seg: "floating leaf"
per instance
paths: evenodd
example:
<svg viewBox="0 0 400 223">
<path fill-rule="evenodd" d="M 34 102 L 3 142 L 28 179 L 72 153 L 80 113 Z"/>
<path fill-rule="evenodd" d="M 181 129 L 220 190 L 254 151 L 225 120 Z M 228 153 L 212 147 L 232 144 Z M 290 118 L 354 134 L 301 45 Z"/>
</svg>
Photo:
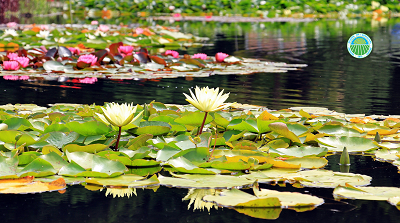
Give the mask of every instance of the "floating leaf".
<svg viewBox="0 0 400 223">
<path fill-rule="evenodd" d="M 109 147 L 107 146 L 109 145 L 99 144 L 92 144 L 84 146 L 82 146 L 75 144 L 69 144 L 65 146 L 64 146 L 63 150 L 65 151 L 72 152 L 81 152 L 96 153 L 104 150 Z"/>
<path fill-rule="evenodd" d="M 125 174 L 127 175 L 124 175 L 112 178 L 94 178 L 88 179 L 87 178 L 86 183 L 102 185 L 103 186 L 113 186 L 132 187 L 141 187 L 154 186 L 159 184 L 159 182 L 156 175 L 154 175 L 148 179 L 146 177 L 135 175 L 129 174 Z"/>
<path fill-rule="evenodd" d="M 271 197 L 265 198 L 267 197 L 260 198 L 249 194 L 244 192 L 237 189 L 227 190 L 222 192 L 218 195 L 207 195 L 203 197 L 203 200 L 210 202 L 214 202 L 221 206 L 228 207 L 246 207 L 250 208 L 273 207 L 281 207 L 282 205 L 277 197 Z"/>
<path fill-rule="evenodd" d="M 74 121 L 72 122 L 68 122 L 66 125 L 67 127 L 73 131 L 78 133 L 84 136 L 95 136 L 99 135 L 106 134 L 112 130 L 108 127 L 108 126 L 101 122 L 96 121 L 92 121 L 81 123 Z"/>
<path fill-rule="evenodd" d="M 301 166 L 301 168 L 311 169 L 315 169 L 322 168 L 328 164 L 328 160 L 324 158 L 314 157 L 304 157 L 302 158 L 289 158 L 285 160 L 285 162 L 290 164 L 299 165 Z"/>
<path fill-rule="evenodd" d="M 349 153 L 350 152 L 361 152 L 371 150 L 378 147 L 377 145 L 372 142 L 374 141 L 365 138 L 353 137 L 349 137 L 343 136 L 339 138 L 337 137 L 325 137 L 316 139 L 316 141 L 325 146 L 328 146 L 328 151 L 342 152 L 343 148 L 346 147 Z"/>
<path fill-rule="evenodd" d="M 279 155 L 292 156 L 299 157 L 314 156 L 318 156 L 318 157 L 326 155 L 326 154 L 328 151 L 328 149 L 324 147 L 291 147 L 289 148 L 279 148 L 275 150 L 269 150 L 270 153 L 278 153 Z"/>
<path fill-rule="evenodd" d="M 294 133 L 290 131 L 285 123 L 280 122 L 277 122 L 269 124 L 269 127 L 275 132 L 289 139 L 294 142 L 301 143 L 300 139 Z"/>
<path fill-rule="evenodd" d="M 238 187 L 249 186 L 253 185 L 254 181 L 243 178 L 239 178 L 234 176 L 220 175 L 196 175 L 192 174 L 178 175 L 174 174 L 175 177 L 166 177 L 161 175 L 159 176 L 160 184 L 166 186 L 176 187 L 191 188 L 211 188 L 220 189 Z"/>
<path fill-rule="evenodd" d="M 12 180 L 0 180 L 0 193 L 7 194 L 18 194 L 35 193 L 39 193 L 49 191 L 53 191 L 62 190 L 66 188 L 66 184 L 63 178 L 58 179 L 52 182 L 45 183 L 36 181 L 37 182 L 33 182 L 33 178 L 31 177 L 26 177 L 28 178 L 24 178 Z"/>
<path fill-rule="evenodd" d="M 57 172 L 49 162 L 41 158 L 37 158 L 31 162 L 21 170 L 18 174 L 21 177 L 31 176 L 38 177 L 48 176 L 56 174 Z"/>
<path fill-rule="evenodd" d="M 50 132 L 49 134 L 50 136 L 45 140 L 49 143 L 54 146 L 58 148 L 62 148 L 65 145 L 69 143 L 73 142 L 78 139 L 79 135 L 79 134 L 75 132 L 71 132 L 68 134 L 67 134 L 63 132 Z"/>
<path fill-rule="evenodd" d="M 333 192 L 333 195 L 337 198 L 355 199 L 370 200 L 387 200 L 390 198 L 399 196 L 400 192 L 400 188 L 394 187 L 356 187 L 356 188 L 351 185 L 346 184 L 348 185 L 344 186 L 337 186 Z"/>
</svg>

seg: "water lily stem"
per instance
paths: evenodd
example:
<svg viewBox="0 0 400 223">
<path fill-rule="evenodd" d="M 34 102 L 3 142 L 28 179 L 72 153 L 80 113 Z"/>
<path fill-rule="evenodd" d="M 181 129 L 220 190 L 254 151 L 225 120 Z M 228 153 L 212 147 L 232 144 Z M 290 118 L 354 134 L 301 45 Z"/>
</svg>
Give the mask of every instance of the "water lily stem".
<svg viewBox="0 0 400 223">
<path fill-rule="evenodd" d="M 113 150 L 118 151 L 118 147 L 120 139 L 122 127 L 119 127 L 119 131 L 116 144 L 115 147 L 115 149 Z"/>
<path fill-rule="evenodd" d="M 202 134 L 203 129 L 208 113 L 209 112 L 205 112 L 205 115 L 201 126 L 197 134 L 197 136 Z"/>
</svg>

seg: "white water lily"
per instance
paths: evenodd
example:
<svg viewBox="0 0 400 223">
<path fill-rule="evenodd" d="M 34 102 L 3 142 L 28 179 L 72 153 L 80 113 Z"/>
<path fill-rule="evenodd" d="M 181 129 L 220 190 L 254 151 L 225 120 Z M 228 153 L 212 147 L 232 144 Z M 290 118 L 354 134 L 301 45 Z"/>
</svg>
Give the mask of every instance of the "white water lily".
<svg viewBox="0 0 400 223">
<path fill-rule="evenodd" d="M 42 38 L 46 39 L 51 36 L 53 35 L 49 33 L 51 32 L 47 30 L 41 30 L 38 35 L 37 33 L 36 36 Z"/>
<path fill-rule="evenodd" d="M 102 108 L 104 115 L 102 114 L 96 113 L 96 114 L 104 123 L 114 125 L 112 126 L 116 126 L 120 129 L 119 130 L 116 143 L 115 150 L 118 151 L 118 147 L 120 139 L 122 127 L 123 126 L 127 125 L 135 121 L 140 117 L 143 112 L 144 111 L 140 112 L 137 116 L 134 116 L 135 113 L 137 109 L 137 106 L 133 106 L 133 103 L 129 104 L 125 103 L 120 105 L 121 104 L 115 103 L 111 103 L 106 105 L 106 109 Z"/>
<path fill-rule="evenodd" d="M 204 87 L 200 89 L 197 85 L 195 89 L 195 95 L 190 89 L 191 96 L 188 95 L 184 93 L 186 97 L 186 101 L 187 101 L 198 109 L 205 112 L 212 112 L 221 110 L 230 106 L 233 103 L 229 103 L 225 104 L 224 103 L 229 96 L 229 93 L 225 94 L 223 94 L 224 89 L 220 92 L 219 93 L 219 88 L 214 89 L 212 88 Z"/>
<path fill-rule="evenodd" d="M 2 38 L 8 36 L 15 36 L 13 37 L 19 36 L 17 32 L 15 31 L 17 30 L 11 29 L 5 29 L 4 34 L 0 37 Z"/>
<path fill-rule="evenodd" d="M 96 36 L 94 35 L 92 35 L 88 33 L 84 35 L 89 39 L 96 39 Z"/>
<path fill-rule="evenodd" d="M 96 36 L 106 37 L 108 35 L 106 33 L 99 30 L 96 30 L 94 34 Z"/>
<path fill-rule="evenodd" d="M 61 37 L 59 38 L 54 38 L 55 42 L 60 43 L 65 43 L 67 40 L 65 38 Z"/>
<path fill-rule="evenodd" d="M 133 104 L 126 104 L 128 103 L 121 104 L 115 103 L 111 103 L 106 105 L 106 109 L 102 108 L 104 115 L 97 113 L 96 114 L 104 123 L 113 125 L 114 126 L 121 127 L 129 124 L 133 122 L 140 116 L 142 112 L 135 117 L 134 118 L 135 111 L 136 113 L 137 106 L 133 106 Z"/>
</svg>

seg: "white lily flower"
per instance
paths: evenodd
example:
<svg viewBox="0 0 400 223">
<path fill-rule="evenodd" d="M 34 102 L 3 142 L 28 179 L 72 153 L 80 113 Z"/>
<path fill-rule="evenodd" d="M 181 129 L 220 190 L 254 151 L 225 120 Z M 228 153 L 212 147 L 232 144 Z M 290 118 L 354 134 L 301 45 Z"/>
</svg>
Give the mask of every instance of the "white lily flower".
<svg viewBox="0 0 400 223">
<path fill-rule="evenodd" d="M 103 108 L 102 108 L 104 115 L 102 114 L 96 113 L 96 114 L 104 123 L 113 125 L 114 126 L 121 127 L 129 124 L 135 121 L 144 112 L 139 113 L 136 117 L 134 115 L 136 111 L 137 107 L 132 104 L 123 103 L 125 104 L 110 103 L 112 104 L 107 104 L 105 109 Z"/>
<path fill-rule="evenodd" d="M 46 39 L 51 36 L 53 35 L 49 33 L 51 32 L 47 30 L 41 30 L 38 35 L 37 33 L 36 36 L 42 38 Z"/>
<path fill-rule="evenodd" d="M 96 36 L 92 35 L 88 33 L 84 35 L 89 39 L 96 39 Z"/>
<path fill-rule="evenodd" d="M 8 36 L 12 36 L 16 37 L 20 35 L 15 31 L 17 30 L 11 29 L 5 29 L 4 34 L 0 37 L 2 38 Z"/>
<path fill-rule="evenodd" d="M 100 36 L 105 37 L 108 35 L 106 33 L 99 30 L 96 30 L 94 34 L 96 36 Z"/>
<path fill-rule="evenodd" d="M 225 94 L 223 94 L 223 89 L 220 93 L 218 88 L 215 89 L 206 87 L 200 89 L 197 85 L 195 89 L 195 95 L 190 89 L 191 97 L 187 94 L 183 93 L 186 97 L 186 101 L 187 101 L 198 109 L 205 112 L 212 112 L 221 110 L 228 107 L 234 103 L 230 103 L 224 104 L 224 103 L 229 96 L 229 93 Z"/>
<path fill-rule="evenodd" d="M 61 38 L 54 38 L 55 42 L 60 43 L 65 43 L 67 40 L 63 37 L 59 37 Z"/>
</svg>

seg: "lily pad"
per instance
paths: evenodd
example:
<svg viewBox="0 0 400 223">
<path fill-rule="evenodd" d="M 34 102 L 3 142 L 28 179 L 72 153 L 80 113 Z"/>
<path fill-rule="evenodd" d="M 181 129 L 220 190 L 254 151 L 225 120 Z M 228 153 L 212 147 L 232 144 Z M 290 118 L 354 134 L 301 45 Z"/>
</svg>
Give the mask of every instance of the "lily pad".
<svg viewBox="0 0 400 223">
<path fill-rule="evenodd" d="M 356 137 L 349 137 L 344 136 L 340 137 L 325 137 L 316 139 L 316 141 L 320 143 L 321 145 L 328 146 L 328 150 L 330 151 L 339 152 L 343 151 L 343 148 L 346 147 L 349 153 L 350 152 L 363 152 L 377 148 L 378 148 L 377 144 L 375 144 L 372 140 L 364 138 Z"/>
<path fill-rule="evenodd" d="M 128 174 L 125 175 L 124 175 L 112 178 L 94 178 L 88 179 L 87 178 L 86 183 L 94 184 L 106 186 L 112 186 L 133 187 L 143 187 L 154 186 L 159 184 L 156 174 L 151 177 L 147 179 L 148 178 L 140 176 L 136 175 Z"/>
<path fill-rule="evenodd" d="M 176 187 L 187 188 L 197 188 L 210 189 L 208 188 L 221 189 L 239 187 L 252 186 L 255 181 L 243 178 L 239 178 L 234 176 L 220 175 L 200 175 L 190 174 L 180 175 L 174 174 L 173 177 L 166 177 L 161 175 L 159 176 L 160 184 L 164 186 Z"/>
</svg>

